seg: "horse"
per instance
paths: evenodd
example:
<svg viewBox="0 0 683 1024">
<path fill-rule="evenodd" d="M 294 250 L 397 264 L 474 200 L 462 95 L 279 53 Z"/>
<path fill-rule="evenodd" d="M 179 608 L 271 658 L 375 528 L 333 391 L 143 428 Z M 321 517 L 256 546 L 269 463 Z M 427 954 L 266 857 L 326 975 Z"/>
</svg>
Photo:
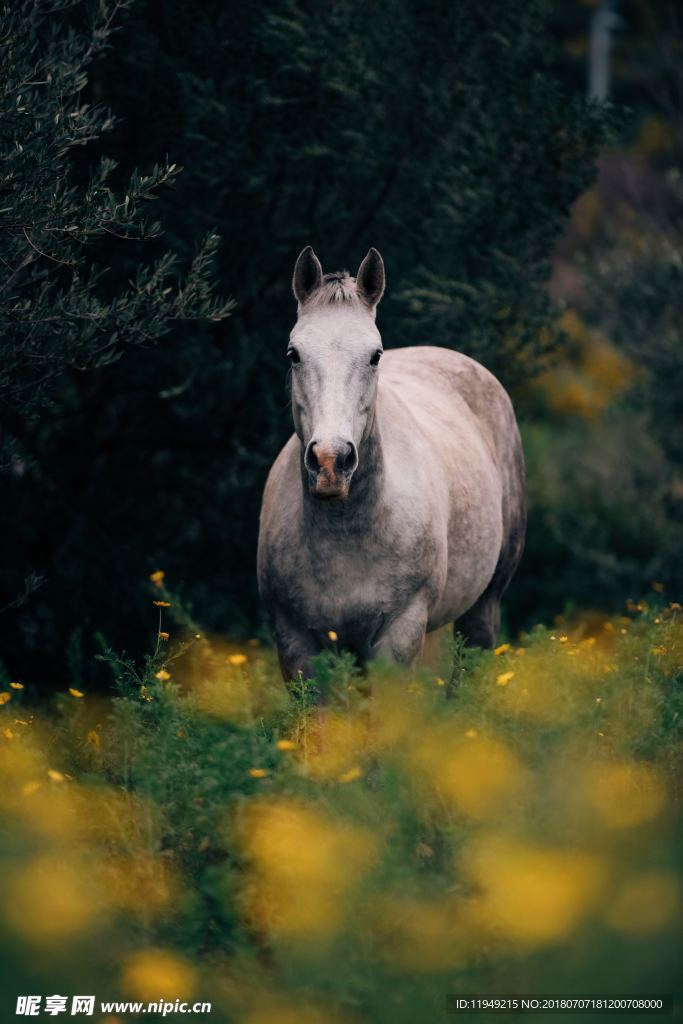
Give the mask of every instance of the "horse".
<svg viewBox="0 0 683 1024">
<path fill-rule="evenodd" d="M 419 660 L 426 634 L 451 622 L 470 645 L 491 649 L 497 643 L 501 598 L 516 569 L 523 551 L 526 523 L 525 468 L 521 440 L 511 401 L 500 382 L 476 360 L 448 348 L 423 345 L 384 350 L 375 312 L 385 289 L 385 267 L 380 253 L 371 247 L 354 278 L 346 272 L 326 274 L 310 245 L 296 260 L 292 284 L 298 312 L 287 350 L 291 366 L 291 405 L 295 431 L 278 455 L 267 477 L 261 508 L 257 563 L 259 592 L 273 626 L 282 675 L 285 681 L 312 676 L 312 657 L 328 648 L 352 651 L 362 668 L 380 657 L 408 666 Z"/>
</svg>

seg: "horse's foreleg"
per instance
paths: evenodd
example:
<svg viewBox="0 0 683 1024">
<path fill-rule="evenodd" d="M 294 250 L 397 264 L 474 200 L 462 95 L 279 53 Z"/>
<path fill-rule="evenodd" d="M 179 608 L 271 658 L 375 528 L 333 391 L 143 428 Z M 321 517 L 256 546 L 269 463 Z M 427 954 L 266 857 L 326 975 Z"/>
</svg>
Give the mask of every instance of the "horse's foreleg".
<svg viewBox="0 0 683 1024">
<path fill-rule="evenodd" d="M 426 631 L 428 616 L 426 601 L 421 598 L 415 600 L 384 629 L 372 652 L 372 658 L 387 658 L 400 664 L 412 665 L 417 662 L 422 652 Z"/>
<path fill-rule="evenodd" d="M 286 622 L 280 620 L 276 622 L 275 633 L 276 643 L 280 667 L 283 678 L 286 683 L 301 678 L 311 678 L 313 673 L 312 662 L 313 656 L 319 652 L 311 635 L 306 631 L 293 628 Z"/>
</svg>

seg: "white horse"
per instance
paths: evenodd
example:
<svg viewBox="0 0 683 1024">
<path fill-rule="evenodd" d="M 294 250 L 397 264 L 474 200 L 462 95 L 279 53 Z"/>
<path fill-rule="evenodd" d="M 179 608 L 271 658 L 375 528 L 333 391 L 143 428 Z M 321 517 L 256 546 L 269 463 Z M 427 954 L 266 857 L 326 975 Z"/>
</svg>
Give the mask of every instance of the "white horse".
<svg viewBox="0 0 683 1024">
<path fill-rule="evenodd" d="M 345 273 L 325 274 L 310 246 L 297 259 L 293 281 L 299 316 L 289 339 L 292 407 L 295 432 L 279 454 L 268 476 L 262 504 L 258 556 L 259 591 L 273 622 L 282 672 L 286 680 L 311 672 L 310 657 L 334 643 L 355 653 L 362 664 L 381 655 L 409 665 L 419 657 L 426 633 L 451 621 L 471 644 L 494 647 L 500 620 L 500 599 L 522 556 L 526 520 L 524 458 L 511 400 L 497 379 L 473 359 L 445 348 L 418 346 L 384 352 L 374 313 L 385 289 L 384 264 L 378 251 L 370 249 L 354 279 Z"/>
</svg>

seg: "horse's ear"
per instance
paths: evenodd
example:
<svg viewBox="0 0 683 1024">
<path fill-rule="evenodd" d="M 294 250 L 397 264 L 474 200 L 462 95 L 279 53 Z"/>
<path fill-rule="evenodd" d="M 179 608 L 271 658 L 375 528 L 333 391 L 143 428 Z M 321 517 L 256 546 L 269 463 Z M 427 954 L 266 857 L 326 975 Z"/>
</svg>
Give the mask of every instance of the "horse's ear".
<svg viewBox="0 0 683 1024">
<path fill-rule="evenodd" d="M 323 274 L 322 267 L 310 244 L 302 250 L 297 259 L 292 282 L 293 292 L 300 306 L 304 304 L 310 295 L 321 285 Z"/>
<path fill-rule="evenodd" d="M 374 248 L 370 248 L 359 268 L 356 279 L 357 289 L 364 300 L 373 310 L 381 299 L 385 288 L 385 277 L 384 264 L 380 253 Z"/>
</svg>

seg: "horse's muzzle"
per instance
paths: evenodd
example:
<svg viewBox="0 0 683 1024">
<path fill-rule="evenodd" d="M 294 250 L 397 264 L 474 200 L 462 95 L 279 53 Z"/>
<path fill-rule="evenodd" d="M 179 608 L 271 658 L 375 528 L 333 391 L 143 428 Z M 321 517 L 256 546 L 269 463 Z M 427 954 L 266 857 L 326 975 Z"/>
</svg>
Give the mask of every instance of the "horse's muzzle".
<svg viewBox="0 0 683 1024">
<path fill-rule="evenodd" d="M 319 499 L 336 500 L 344 500 L 348 495 L 351 478 L 358 464 L 358 453 L 354 443 L 341 438 L 315 439 L 308 443 L 304 456 L 304 462 L 308 473 L 310 493 Z"/>
</svg>

